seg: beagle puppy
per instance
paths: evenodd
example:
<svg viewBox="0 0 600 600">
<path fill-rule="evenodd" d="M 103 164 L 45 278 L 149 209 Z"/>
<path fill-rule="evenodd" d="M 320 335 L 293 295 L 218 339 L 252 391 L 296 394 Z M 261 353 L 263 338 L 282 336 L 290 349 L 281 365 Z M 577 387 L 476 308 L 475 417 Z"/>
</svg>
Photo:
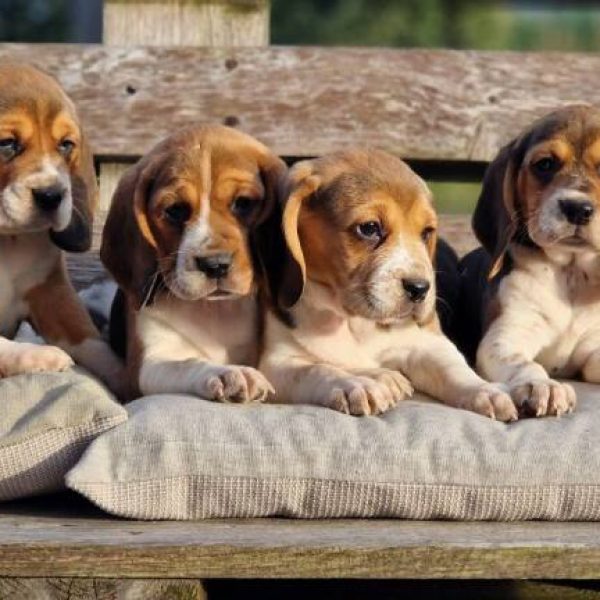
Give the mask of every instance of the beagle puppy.
<svg viewBox="0 0 600 600">
<path fill-rule="evenodd" d="M 82 252 L 90 248 L 92 219 L 97 197 L 97 188 L 92 156 L 72 102 L 52 77 L 29 65 L 0 63 L 0 377 L 30 372 L 64 370 L 73 365 L 73 359 L 97 375 L 115 389 L 119 387 L 120 362 L 100 336 L 69 282 L 63 251 Z M 16 342 L 13 338 L 21 321 L 29 319 L 40 335 L 53 345 L 37 345 Z"/>
<path fill-rule="evenodd" d="M 488 169 L 473 220 L 474 230 L 483 247 L 466 256 L 462 263 L 463 299 L 472 318 L 462 318 L 466 338 L 464 346 L 476 359 L 477 368 L 484 377 L 503 382 L 509 386 L 514 403 L 520 412 L 534 416 L 559 415 L 575 409 L 576 397 L 573 387 L 555 378 L 577 378 L 600 384 L 600 109 L 587 106 L 572 106 L 554 112 L 539 120 L 501 150 Z"/>
<path fill-rule="evenodd" d="M 273 388 L 256 368 L 262 323 L 257 294 L 258 284 L 261 277 L 255 237 L 274 207 L 277 184 L 287 171 L 285 164 L 266 147 L 251 137 L 233 129 L 221 126 L 195 126 L 175 133 L 157 146 L 123 176 L 115 193 L 103 235 L 101 258 L 121 288 L 112 317 L 113 347 L 121 345 L 126 355 L 132 396 L 157 393 L 186 393 L 212 400 L 239 402 L 262 401 Z"/>
<path fill-rule="evenodd" d="M 508 422 L 518 417 L 513 404 L 503 389 L 480 378 L 468 365 L 454 345 L 442 334 L 436 313 L 436 289 L 432 260 L 436 245 L 437 219 L 428 187 L 404 162 L 380 150 L 352 150 L 298 163 L 291 169 L 283 204 L 281 248 L 270 257 L 286 257 L 279 263 L 272 260 L 269 268 L 274 308 L 266 317 L 265 347 L 259 367 L 275 387 L 280 402 L 322 405 L 352 415 L 379 414 L 391 408 L 415 389 L 429 394 L 447 404 Z"/>
</svg>

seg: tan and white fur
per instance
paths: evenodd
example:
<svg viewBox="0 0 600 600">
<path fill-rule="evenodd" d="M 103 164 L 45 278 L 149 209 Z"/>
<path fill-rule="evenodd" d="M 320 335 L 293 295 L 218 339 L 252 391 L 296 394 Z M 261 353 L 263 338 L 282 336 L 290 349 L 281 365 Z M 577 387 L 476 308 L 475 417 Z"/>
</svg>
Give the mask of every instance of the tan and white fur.
<svg viewBox="0 0 600 600">
<path fill-rule="evenodd" d="M 196 126 L 176 133 L 162 142 L 124 175 L 115 194 L 104 232 L 101 257 L 124 293 L 127 336 L 126 349 L 131 395 L 161 393 L 186 393 L 212 400 L 239 402 L 262 401 L 272 389 L 265 377 L 256 369 L 262 330 L 258 293 L 261 274 L 254 245 L 257 231 L 267 219 L 275 203 L 275 187 L 286 171 L 286 165 L 262 144 L 241 132 L 222 126 Z"/>
<path fill-rule="evenodd" d="M 426 393 L 447 404 L 504 421 L 514 420 L 517 415 L 509 396 L 501 388 L 483 380 L 469 366 L 453 344 L 441 332 L 435 309 L 436 292 L 432 258 L 435 250 L 437 219 L 428 187 L 403 161 L 378 150 L 351 150 L 296 164 L 290 172 L 289 190 L 284 195 L 282 222 L 287 257 L 282 265 L 270 265 L 275 308 L 267 316 L 265 347 L 259 367 L 276 388 L 276 401 L 295 404 L 316 404 L 354 415 L 380 414 L 412 394 L 413 388 Z"/>
<path fill-rule="evenodd" d="M 28 65 L 0 63 L 0 377 L 32 372 L 65 370 L 76 361 L 100 377 L 115 390 L 120 390 L 122 365 L 100 336 L 69 282 L 65 267 L 64 250 L 81 252 L 90 248 L 92 217 L 96 202 L 97 190 L 92 156 L 84 136 L 73 104 L 53 78 Z M 26 319 L 30 320 L 40 335 L 53 346 L 17 342 L 12 339 L 20 323 Z"/>
<path fill-rule="evenodd" d="M 539 120 L 503 149 L 489 168 L 474 219 L 475 232 L 491 257 L 488 288 L 484 305 L 484 335 L 477 352 L 477 366 L 482 376 L 507 383 L 519 412 L 533 416 L 560 415 L 575 409 L 576 397 L 573 387 L 557 378 L 577 378 L 600 384 L 600 110 L 591 107 L 573 106 L 555 112 Z"/>
</svg>

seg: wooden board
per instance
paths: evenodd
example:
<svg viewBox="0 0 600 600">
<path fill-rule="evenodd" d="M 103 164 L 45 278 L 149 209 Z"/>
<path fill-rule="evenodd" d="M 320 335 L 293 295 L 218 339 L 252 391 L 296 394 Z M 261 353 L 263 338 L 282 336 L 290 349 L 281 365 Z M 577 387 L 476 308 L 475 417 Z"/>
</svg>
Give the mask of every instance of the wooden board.
<svg viewBox="0 0 600 600">
<path fill-rule="evenodd" d="M 175 128 L 197 121 L 231 123 L 263 140 L 283 156 L 312 156 L 353 145 L 376 145 L 408 158 L 430 160 L 488 161 L 503 144 L 534 117 L 566 103 L 583 102 L 600 103 L 600 88 L 596 85 L 600 56 L 581 54 L 470 52 L 443 50 L 417 50 L 318 48 L 188 48 L 19 45 L 0 44 L 0 57 L 34 62 L 56 74 L 78 105 L 98 155 L 107 157 L 140 155 Z"/>
<path fill-rule="evenodd" d="M 257 578 L 467 578 L 500 579 L 537 578 L 562 579 L 600 579 L 600 523 L 502 523 L 416 522 L 393 520 L 302 521 L 283 519 L 223 520 L 191 522 L 137 522 L 107 517 L 78 498 L 63 494 L 55 499 L 3 504 L 0 508 L 0 577 L 198 578 L 211 577 Z"/>
</svg>

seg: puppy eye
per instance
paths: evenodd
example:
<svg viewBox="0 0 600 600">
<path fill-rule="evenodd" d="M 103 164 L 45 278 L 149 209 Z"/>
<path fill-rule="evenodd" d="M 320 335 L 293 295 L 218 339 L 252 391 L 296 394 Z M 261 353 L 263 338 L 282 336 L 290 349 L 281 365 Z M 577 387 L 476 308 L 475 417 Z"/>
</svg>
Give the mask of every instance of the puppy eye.
<svg viewBox="0 0 600 600">
<path fill-rule="evenodd" d="M 429 227 L 425 227 L 421 233 L 421 237 L 424 242 L 429 242 L 433 236 L 435 232 L 435 228 L 431 226 L 427 226 Z"/>
<path fill-rule="evenodd" d="M 256 205 L 256 201 L 254 198 L 247 196 L 237 196 L 233 201 L 231 205 L 231 209 L 234 215 L 242 219 L 247 218 L 251 214 L 254 209 Z"/>
<path fill-rule="evenodd" d="M 540 159 L 533 163 L 533 167 L 537 173 L 546 176 L 551 174 L 557 171 L 560 167 L 560 163 L 555 157 L 551 156 L 547 156 Z"/>
<path fill-rule="evenodd" d="M 9 160 L 13 158 L 20 152 L 21 148 L 19 143 L 16 138 L 5 138 L 0 140 L 0 157 L 4 158 L 5 160 Z"/>
<path fill-rule="evenodd" d="M 376 221 L 370 221 L 361 223 L 356 226 L 356 232 L 360 238 L 370 241 L 379 242 L 383 239 L 383 233 L 382 228 L 380 222 Z"/>
<path fill-rule="evenodd" d="M 178 202 L 175 202 L 164 209 L 164 213 L 167 219 L 174 225 L 183 225 L 191 218 L 192 209 L 188 203 L 182 201 Z"/>
<path fill-rule="evenodd" d="M 72 152 L 75 147 L 75 143 L 69 139 L 64 139 L 58 144 L 57 148 L 60 154 L 65 157 L 68 157 Z"/>
</svg>

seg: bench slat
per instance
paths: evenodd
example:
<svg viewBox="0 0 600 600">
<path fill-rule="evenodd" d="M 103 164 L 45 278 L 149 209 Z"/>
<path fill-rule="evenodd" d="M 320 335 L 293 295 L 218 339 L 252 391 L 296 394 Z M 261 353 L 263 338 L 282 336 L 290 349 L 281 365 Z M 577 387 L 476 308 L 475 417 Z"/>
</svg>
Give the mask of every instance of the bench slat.
<svg viewBox="0 0 600 600">
<path fill-rule="evenodd" d="M 204 577 L 391 578 L 468 578 L 513 579 L 528 577 L 556 579 L 598 578 L 600 571 L 600 523 L 503 523 L 415 522 L 395 520 L 354 520 L 308 521 L 277 519 L 225 520 L 190 522 L 140 522 L 110 518 L 79 498 L 65 494 L 53 499 L 42 499 L 6 504 L 0 507 L 0 577 L 25 577 L 198 578 Z"/>
<path fill-rule="evenodd" d="M 253 48 L 127 48 L 95 46 L 1 44 L 0 58 L 14 58 L 33 62 L 55 73 L 79 106 L 97 154 L 104 157 L 137 156 L 175 128 L 197 121 L 233 123 L 264 141 L 282 156 L 314 156 L 353 144 L 376 145 L 407 158 L 429 160 L 490 161 L 499 147 L 534 117 L 566 103 L 581 102 L 600 103 L 600 88 L 596 85 L 600 56 L 582 54 L 485 52 L 438 50 L 396 50 L 392 49 L 287 47 Z"/>
</svg>

